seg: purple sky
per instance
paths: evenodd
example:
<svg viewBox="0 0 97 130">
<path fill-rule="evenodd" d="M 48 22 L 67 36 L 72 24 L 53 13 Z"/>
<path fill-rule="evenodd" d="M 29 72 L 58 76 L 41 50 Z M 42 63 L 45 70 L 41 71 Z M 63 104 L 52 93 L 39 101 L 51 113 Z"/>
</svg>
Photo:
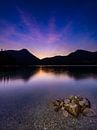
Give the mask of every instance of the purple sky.
<svg viewBox="0 0 97 130">
<path fill-rule="evenodd" d="M 32 15 L 32 12 L 28 11 L 28 6 L 26 10 L 25 8 L 24 10 L 15 5 L 16 9 L 15 10 L 16 15 L 9 16 L 5 19 L 0 17 L 0 48 L 7 49 L 20 49 L 24 48 L 28 49 L 35 55 L 40 58 L 48 57 L 56 55 L 66 55 L 69 53 L 78 49 L 84 49 L 92 51 L 97 51 L 97 39 L 96 35 L 95 30 L 90 30 L 90 28 L 86 26 L 88 24 L 84 23 L 83 25 L 82 21 L 79 20 L 75 18 L 74 19 L 68 14 L 68 19 L 67 17 L 65 21 L 65 17 L 63 17 L 64 13 L 63 11 L 62 17 L 62 18 L 59 19 L 59 18 L 56 17 L 56 14 L 51 15 L 47 18 L 47 22 L 44 21 L 46 21 L 45 18 L 47 16 L 43 16 L 44 19 L 37 17 L 39 14 Z M 43 13 L 41 10 L 41 15 L 43 15 Z M 10 22 L 9 17 L 11 17 L 11 21 Z M 62 21 L 62 25 L 61 27 L 61 23 Z M 72 12 L 73 11 L 69 12 L 72 13 Z M 17 18 L 17 19 L 14 18 L 18 17 Z M 13 21 L 12 19 L 13 17 Z"/>
</svg>

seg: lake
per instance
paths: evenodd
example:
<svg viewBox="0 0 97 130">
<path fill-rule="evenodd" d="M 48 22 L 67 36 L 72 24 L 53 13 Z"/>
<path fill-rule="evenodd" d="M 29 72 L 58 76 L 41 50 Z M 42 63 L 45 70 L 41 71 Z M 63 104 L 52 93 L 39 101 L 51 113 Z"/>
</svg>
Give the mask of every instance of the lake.
<svg viewBox="0 0 97 130">
<path fill-rule="evenodd" d="M 71 116 L 66 117 L 60 112 L 56 113 L 51 106 L 50 103 L 54 100 L 58 98 L 63 98 L 67 97 L 71 95 L 79 95 L 85 97 L 86 97 L 91 101 L 92 107 L 95 112 L 97 112 L 97 67 L 95 66 L 62 66 L 35 66 L 37 67 L 19 68 L 6 68 L 0 69 L 0 130 L 97 130 L 97 117 L 88 117 L 80 116 L 76 119 Z"/>
</svg>

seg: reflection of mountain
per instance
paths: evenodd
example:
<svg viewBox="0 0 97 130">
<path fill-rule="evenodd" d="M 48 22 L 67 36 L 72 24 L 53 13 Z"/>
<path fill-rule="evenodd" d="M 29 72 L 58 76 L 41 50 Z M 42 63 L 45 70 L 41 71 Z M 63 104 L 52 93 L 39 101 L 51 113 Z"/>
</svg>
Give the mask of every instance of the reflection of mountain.
<svg viewBox="0 0 97 130">
<path fill-rule="evenodd" d="M 26 81 L 30 79 L 30 77 L 35 75 L 37 72 L 39 68 L 35 67 L 28 67 L 24 68 L 26 67 L 23 68 L 19 67 L 21 68 L 18 67 L 16 68 L 0 68 L 0 81 L 6 81 L 14 79 L 16 80 L 17 79 L 22 79 Z"/>
<path fill-rule="evenodd" d="M 13 67 L 9 68 L 9 67 L 7 68 L 3 67 L 5 68 L 0 68 L 0 81 L 5 81 L 17 79 L 22 79 L 26 81 L 28 81 L 30 78 L 31 77 L 35 75 L 38 75 L 38 73 L 40 70 L 46 73 L 51 73 L 55 75 L 55 76 L 60 75 L 66 75 L 70 77 L 72 77 L 76 79 L 92 78 L 93 78 L 97 79 L 97 68 L 96 66 L 92 67 L 86 66 L 81 67 L 79 66 L 44 66 L 40 67 L 22 67 L 24 68 L 19 67 L 15 68 L 17 67 L 13 68 L 15 67 L 11 68 Z"/>
<path fill-rule="evenodd" d="M 69 75 L 67 76 L 72 77 L 76 79 L 92 78 L 97 78 L 97 67 L 95 66 L 92 67 L 88 66 L 45 66 L 41 68 L 43 69 L 42 70 L 46 72 L 47 73 L 51 73 L 57 75 Z"/>
</svg>

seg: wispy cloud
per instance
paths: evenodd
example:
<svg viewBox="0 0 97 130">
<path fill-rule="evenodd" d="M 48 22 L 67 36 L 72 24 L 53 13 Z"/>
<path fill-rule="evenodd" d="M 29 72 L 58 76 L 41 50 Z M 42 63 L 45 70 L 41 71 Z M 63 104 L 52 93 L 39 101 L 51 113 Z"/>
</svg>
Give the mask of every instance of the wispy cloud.
<svg viewBox="0 0 97 130">
<path fill-rule="evenodd" d="M 76 33 L 76 37 L 78 36 L 77 41 L 75 39 L 75 43 L 74 44 L 73 37 L 74 35 L 72 29 L 72 20 L 61 29 L 60 30 L 56 29 L 56 21 L 54 17 L 52 17 L 48 24 L 48 26 L 44 29 L 43 25 L 41 28 L 34 18 L 30 17 L 27 13 L 18 8 L 17 8 L 20 18 L 20 24 L 8 24 L 7 22 L 3 23 L 3 26 L 0 32 L 0 45 L 2 48 L 15 49 L 25 48 L 29 49 L 33 53 L 40 58 L 46 57 L 47 56 L 51 56 L 60 54 L 64 55 L 73 49 L 76 49 L 78 46 L 79 48 L 81 47 L 85 44 L 87 46 L 88 42 L 90 47 L 92 45 L 92 41 L 90 41 L 90 38 L 85 36 L 81 36 L 83 37 L 81 39 Z M 79 37 L 80 40 L 78 40 Z M 87 42 L 87 45 L 86 43 L 84 42 Z"/>
</svg>

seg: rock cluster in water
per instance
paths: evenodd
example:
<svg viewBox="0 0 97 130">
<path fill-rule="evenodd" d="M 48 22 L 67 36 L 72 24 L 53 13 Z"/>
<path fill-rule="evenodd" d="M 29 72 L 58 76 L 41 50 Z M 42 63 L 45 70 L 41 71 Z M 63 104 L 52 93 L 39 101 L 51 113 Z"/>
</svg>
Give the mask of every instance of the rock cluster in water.
<svg viewBox="0 0 97 130">
<path fill-rule="evenodd" d="M 78 96 L 70 96 L 70 97 L 63 99 L 58 99 L 53 102 L 54 110 L 57 112 L 61 110 L 63 110 L 63 114 L 67 117 L 69 113 L 70 114 L 75 117 L 77 117 L 81 114 L 85 115 L 83 116 L 89 116 L 87 115 L 91 116 L 94 115 L 94 111 L 91 109 L 91 105 L 90 101 L 86 98 L 85 98 Z"/>
</svg>

